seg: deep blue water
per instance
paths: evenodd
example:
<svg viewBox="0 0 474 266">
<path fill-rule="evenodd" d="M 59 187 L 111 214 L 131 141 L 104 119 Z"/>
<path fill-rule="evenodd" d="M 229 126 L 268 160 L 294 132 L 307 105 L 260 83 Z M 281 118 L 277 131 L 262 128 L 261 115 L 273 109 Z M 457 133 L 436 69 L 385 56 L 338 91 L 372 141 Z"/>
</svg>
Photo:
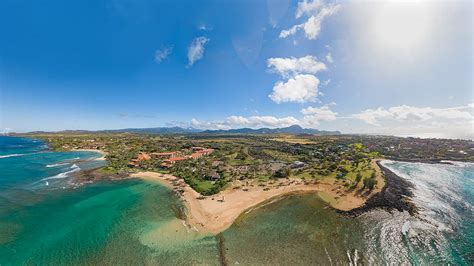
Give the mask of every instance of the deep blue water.
<svg viewBox="0 0 474 266">
<path fill-rule="evenodd" d="M 20 189 L 27 189 L 35 187 L 45 187 L 50 186 L 54 189 L 67 186 L 69 179 L 71 173 L 84 169 L 100 166 L 104 162 L 91 160 L 95 158 L 100 157 L 100 153 L 90 152 L 52 152 L 48 150 L 46 145 L 42 141 L 33 139 L 10 137 L 0 137 L 0 193 L 13 187 Z"/>
</svg>

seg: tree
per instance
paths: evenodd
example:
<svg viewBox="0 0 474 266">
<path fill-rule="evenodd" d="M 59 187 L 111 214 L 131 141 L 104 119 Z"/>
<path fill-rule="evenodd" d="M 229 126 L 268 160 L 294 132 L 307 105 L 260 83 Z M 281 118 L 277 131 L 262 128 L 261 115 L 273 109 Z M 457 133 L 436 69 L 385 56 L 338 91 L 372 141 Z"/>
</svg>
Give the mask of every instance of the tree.
<svg viewBox="0 0 474 266">
<path fill-rule="evenodd" d="M 361 181 L 362 177 L 361 173 L 359 172 L 358 172 L 355 179 L 355 183 L 356 185 Z"/>
<path fill-rule="evenodd" d="M 282 168 L 275 172 L 273 176 L 276 178 L 284 178 L 289 177 L 291 173 L 291 169 L 288 167 L 282 167 Z"/>
<path fill-rule="evenodd" d="M 374 178 L 370 177 L 371 178 L 365 178 L 363 182 L 364 186 L 363 188 L 368 188 L 366 189 L 372 190 L 375 186 L 377 182 L 378 181 Z"/>
<path fill-rule="evenodd" d="M 336 175 L 336 179 L 344 179 L 344 178 L 346 174 L 343 172 L 338 173 Z"/>
</svg>

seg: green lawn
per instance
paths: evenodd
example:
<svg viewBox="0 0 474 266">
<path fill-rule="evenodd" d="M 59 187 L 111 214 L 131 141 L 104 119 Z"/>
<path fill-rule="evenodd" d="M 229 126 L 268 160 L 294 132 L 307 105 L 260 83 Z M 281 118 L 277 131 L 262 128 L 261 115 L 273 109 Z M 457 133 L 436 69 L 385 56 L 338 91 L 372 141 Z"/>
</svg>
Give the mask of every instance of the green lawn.
<svg viewBox="0 0 474 266">
<path fill-rule="evenodd" d="M 194 181 L 196 185 L 196 190 L 199 192 L 203 191 L 202 192 L 210 190 L 213 188 L 214 188 L 214 184 L 210 181 L 206 180 L 201 180 L 197 179 Z"/>
<path fill-rule="evenodd" d="M 265 149 L 264 152 L 268 154 L 274 158 L 281 161 L 292 162 L 297 160 L 298 158 L 295 156 L 290 155 L 286 153 L 274 150 Z"/>
</svg>

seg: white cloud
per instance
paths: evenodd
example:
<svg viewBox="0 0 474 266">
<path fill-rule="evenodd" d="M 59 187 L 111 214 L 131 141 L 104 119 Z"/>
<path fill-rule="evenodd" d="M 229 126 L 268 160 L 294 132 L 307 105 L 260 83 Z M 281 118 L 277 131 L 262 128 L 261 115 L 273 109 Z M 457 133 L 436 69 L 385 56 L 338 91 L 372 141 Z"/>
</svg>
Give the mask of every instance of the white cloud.
<svg viewBox="0 0 474 266">
<path fill-rule="evenodd" d="M 331 53 L 330 52 L 325 56 L 327 57 L 325 57 L 327 62 L 331 64 L 334 62 L 333 58 Z"/>
<path fill-rule="evenodd" d="M 315 102 L 318 94 L 318 88 L 320 81 L 313 75 L 304 74 L 300 75 L 296 75 L 294 78 L 290 78 L 287 82 L 278 81 L 273 88 L 273 92 L 269 96 L 273 101 L 277 103 L 288 102 L 298 102 L 302 103 L 307 102 Z"/>
<path fill-rule="evenodd" d="M 404 105 L 392 107 L 386 109 L 382 107 L 375 109 L 368 109 L 356 114 L 352 115 L 353 118 L 359 119 L 369 124 L 376 125 L 380 125 L 381 122 L 388 120 L 402 122 L 424 122 L 429 121 L 434 122 L 444 120 L 473 122 L 474 118 L 473 110 L 469 110 L 472 104 L 469 105 L 449 108 L 416 107 Z"/>
<path fill-rule="evenodd" d="M 156 50 L 155 53 L 155 62 L 160 63 L 168 57 L 171 53 L 173 49 L 172 45 L 161 49 Z"/>
<path fill-rule="evenodd" d="M 299 18 L 303 16 L 304 15 L 308 15 L 317 14 L 318 9 L 322 6 L 322 2 L 319 0 L 309 1 L 305 0 L 303 1 L 298 3 L 298 6 L 296 14 L 296 18 Z"/>
<path fill-rule="evenodd" d="M 294 125 L 299 125 L 312 128 L 318 126 L 321 121 L 331 121 L 336 120 L 338 114 L 330 109 L 331 106 L 336 105 L 335 103 L 330 103 L 320 107 L 308 107 L 301 110 L 303 117 L 299 118 L 296 118 L 292 116 L 283 117 L 267 116 L 238 116 L 236 115 L 230 116 L 222 120 L 208 121 L 203 121 L 195 119 L 191 119 L 191 126 L 200 129 L 219 129 L 248 128 L 277 128 L 286 127 Z"/>
<path fill-rule="evenodd" d="M 205 48 L 205 44 L 209 42 L 211 40 L 207 38 L 202 36 L 194 39 L 188 48 L 188 67 L 191 67 L 194 63 L 202 58 L 204 54 Z"/>
<path fill-rule="evenodd" d="M 290 116 L 281 118 L 279 118 L 272 116 L 253 116 L 249 117 L 235 116 L 231 116 L 227 118 L 228 123 L 234 127 L 248 127 L 252 128 L 269 127 L 273 128 L 278 127 L 285 127 L 293 125 L 300 123 L 296 118 Z"/>
<path fill-rule="evenodd" d="M 314 74 L 327 69 L 326 65 L 322 62 L 318 61 L 316 57 L 308 55 L 303 57 L 297 58 L 293 57 L 289 58 L 269 58 L 267 61 L 267 67 L 273 72 L 277 73 L 285 80 L 277 82 L 273 87 L 273 91 L 268 97 L 277 103 L 288 102 L 298 102 L 302 103 L 307 102 L 312 102 L 316 101 L 318 94 L 318 89 L 320 82 L 318 78 Z"/>
<path fill-rule="evenodd" d="M 271 70 L 279 74 L 284 77 L 288 77 L 293 76 L 299 74 L 315 74 L 320 71 L 327 69 L 326 66 L 323 62 L 318 61 L 316 57 L 308 55 L 303 57 L 297 58 L 293 57 L 289 58 L 269 58 L 267 61 L 267 67 Z"/>
<path fill-rule="evenodd" d="M 305 22 L 295 25 L 287 30 L 282 30 L 279 36 L 281 38 L 286 38 L 297 33 L 299 30 L 303 30 L 307 39 L 315 40 L 319 34 L 321 30 L 321 25 L 324 20 L 328 17 L 334 15 L 339 10 L 340 6 L 339 4 L 325 4 L 316 0 L 312 2 L 303 1 L 298 4 L 298 9 L 296 15 L 297 19 L 303 15 L 310 16 Z"/>
<path fill-rule="evenodd" d="M 202 129 L 222 129 L 227 130 L 227 129 L 248 127 L 249 128 L 259 128 L 266 127 L 273 128 L 286 127 L 300 123 L 299 119 L 289 116 L 280 118 L 272 116 L 252 116 L 248 117 L 238 116 L 229 116 L 225 120 L 217 121 L 203 121 L 195 119 L 191 119 L 191 126 L 195 128 Z"/>
<path fill-rule="evenodd" d="M 332 103 L 328 104 L 321 107 L 308 107 L 301 110 L 301 113 L 304 115 L 303 120 L 303 125 L 310 127 L 318 126 L 321 120 L 322 121 L 333 121 L 337 119 L 337 117 L 338 113 L 331 110 L 330 109 L 330 105 L 336 105 Z"/>
<path fill-rule="evenodd" d="M 198 120 L 193 118 L 191 121 L 191 125 L 193 128 L 202 129 L 210 129 L 214 130 L 221 129 L 226 130 L 231 128 L 228 124 L 222 121 L 206 121 Z"/>
</svg>

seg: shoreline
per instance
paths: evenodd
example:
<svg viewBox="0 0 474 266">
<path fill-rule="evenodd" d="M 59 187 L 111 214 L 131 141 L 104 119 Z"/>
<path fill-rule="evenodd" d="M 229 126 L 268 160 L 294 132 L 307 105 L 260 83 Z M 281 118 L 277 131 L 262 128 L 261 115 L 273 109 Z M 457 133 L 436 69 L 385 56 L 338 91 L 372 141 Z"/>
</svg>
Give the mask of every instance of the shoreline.
<svg viewBox="0 0 474 266">
<path fill-rule="evenodd" d="M 231 226 L 240 215 L 249 211 L 268 201 L 284 197 L 291 194 L 310 193 L 316 193 L 331 207 L 342 212 L 346 212 L 363 207 L 368 199 L 379 193 L 382 189 L 381 187 L 366 195 L 361 195 L 352 192 L 345 194 L 340 190 L 341 188 L 339 184 L 332 184 L 320 182 L 305 182 L 300 179 L 290 179 L 280 180 L 278 184 L 270 187 L 268 186 L 263 187 L 259 186 L 257 181 L 253 181 L 243 189 L 240 186 L 228 187 L 215 195 L 204 197 L 193 189 L 181 179 L 169 174 L 164 174 L 153 172 L 139 172 L 129 175 L 133 178 L 137 178 L 151 182 L 157 182 L 173 190 L 183 201 L 186 207 L 186 221 L 189 226 L 197 231 L 215 234 L 219 233 Z M 338 199 L 333 201 L 329 201 L 322 198 L 323 194 Z"/>
<path fill-rule="evenodd" d="M 101 157 L 96 158 L 93 160 L 105 161 L 106 159 L 107 152 L 101 150 L 93 149 L 73 149 L 70 151 L 77 151 L 81 152 L 79 151 L 90 152 L 95 152 L 101 154 Z"/>
<path fill-rule="evenodd" d="M 381 164 L 381 160 L 376 162 L 379 167 L 385 176 L 386 184 L 382 190 L 378 193 L 369 198 L 363 206 L 350 210 L 351 211 L 339 212 L 347 215 L 356 216 L 376 208 L 384 209 L 390 211 L 395 209 L 401 212 L 404 211 L 408 211 L 410 215 L 414 215 L 417 213 L 416 206 L 409 200 L 413 195 L 412 188 L 413 190 L 413 184 L 399 176 L 389 169 Z"/>
<path fill-rule="evenodd" d="M 131 178 L 136 178 L 151 182 L 157 182 L 175 192 L 178 197 L 182 200 L 186 208 L 185 213 L 185 220 L 188 226 L 194 230 L 206 233 L 217 234 L 229 228 L 240 215 L 252 210 L 265 202 L 282 199 L 292 194 L 315 193 L 332 208 L 342 215 L 356 216 L 376 208 L 380 208 L 388 210 L 396 209 L 400 211 L 408 211 L 413 215 L 416 211 L 415 206 L 405 199 L 412 196 L 411 190 L 412 184 L 395 174 L 380 163 L 383 159 L 372 160 L 375 167 L 379 183 L 373 191 L 360 194 L 356 191 L 345 191 L 341 184 L 335 183 L 331 184 L 326 182 L 314 180 L 310 182 L 296 178 L 277 180 L 278 184 L 261 186 L 257 180 L 248 181 L 246 186 L 244 182 L 232 183 L 226 188 L 215 195 L 203 197 L 181 179 L 172 175 L 146 171 L 112 176 L 100 173 L 95 169 L 87 170 L 79 175 L 83 177 L 80 183 L 87 183 L 106 178 L 113 180 L 123 180 Z M 78 149 L 74 151 L 87 151 L 98 152 L 104 155 L 100 159 L 105 158 L 106 153 L 100 150 L 86 149 Z"/>
</svg>

